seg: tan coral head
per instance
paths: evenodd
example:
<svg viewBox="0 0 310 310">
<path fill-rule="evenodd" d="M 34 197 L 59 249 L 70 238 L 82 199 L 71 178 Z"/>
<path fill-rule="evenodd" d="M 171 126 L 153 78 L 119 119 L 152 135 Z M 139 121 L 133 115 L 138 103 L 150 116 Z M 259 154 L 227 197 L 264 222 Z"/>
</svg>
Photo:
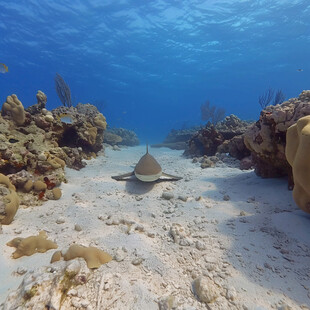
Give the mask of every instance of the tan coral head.
<svg viewBox="0 0 310 310">
<path fill-rule="evenodd" d="M 310 115 L 308 115 L 299 119 L 296 124 L 292 125 L 287 131 L 286 138 L 287 139 L 285 152 L 287 160 L 292 167 L 293 176 L 294 182 L 293 197 L 297 205 L 305 212 L 310 213 L 310 143 Z"/>
</svg>

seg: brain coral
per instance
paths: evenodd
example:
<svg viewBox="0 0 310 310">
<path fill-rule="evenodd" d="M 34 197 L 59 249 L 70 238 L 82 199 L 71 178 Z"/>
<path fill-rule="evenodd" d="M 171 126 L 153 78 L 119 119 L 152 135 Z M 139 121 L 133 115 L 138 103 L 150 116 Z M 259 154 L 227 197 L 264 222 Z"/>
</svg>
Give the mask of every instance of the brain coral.
<svg viewBox="0 0 310 310">
<path fill-rule="evenodd" d="M 293 176 L 294 182 L 293 197 L 297 205 L 304 211 L 310 213 L 310 144 L 310 115 L 298 119 L 298 122 L 290 127 L 287 132 L 287 142 L 285 151 L 286 157 L 289 163 L 292 167 Z"/>
</svg>

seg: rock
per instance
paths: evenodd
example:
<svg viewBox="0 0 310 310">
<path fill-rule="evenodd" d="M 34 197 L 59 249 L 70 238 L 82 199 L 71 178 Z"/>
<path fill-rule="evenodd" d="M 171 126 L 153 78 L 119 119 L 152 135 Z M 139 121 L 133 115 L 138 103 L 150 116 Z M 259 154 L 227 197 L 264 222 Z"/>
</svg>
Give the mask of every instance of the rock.
<svg viewBox="0 0 310 310">
<path fill-rule="evenodd" d="M 227 289 L 226 296 L 227 299 L 232 301 L 235 300 L 235 299 L 237 295 L 237 293 L 234 287 L 230 287 Z"/>
<path fill-rule="evenodd" d="M 65 223 L 65 218 L 63 217 L 59 217 L 56 221 L 57 224 L 61 224 Z"/>
<path fill-rule="evenodd" d="M 161 196 L 162 198 L 166 200 L 170 200 L 174 198 L 174 194 L 171 192 L 164 191 Z"/>
<path fill-rule="evenodd" d="M 177 305 L 175 297 L 173 295 L 169 295 L 169 296 L 164 297 L 159 300 L 158 302 L 159 310 L 169 310 L 176 309 Z"/>
<path fill-rule="evenodd" d="M 74 229 L 79 232 L 82 231 L 82 227 L 78 224 L 75 224 Z"/>
<path fill-rule="evenodd" d="M 231 199 L 229 195 L 227 194 L 226 193 L 223 197 L 224 202 L 225 201 L 229 201 Z"/>
<path fill-rule="evenodd" d="M 193 292 L 196 298 L 200 301 L 206 303 L 210 303 L 214 302 L 219 295 L 219 289 L 217 285 L 210 279 L 208 277 L 200 276 L 193 281 L 192 286 Z"/>
<path fill-rule="evenodd" d="M 116 251 L 115 255 L 114 253 L 114 258 L 117 262 L 121 262 L 122 261 L 126 258 L 127 254 L 127 250 L 126 252 L 123 248 L 118 248 Z"/>
<path fill-rule="evenodd" d="M 169 232 L 173 239 L 175 243 L 176 243 L 182 246 L 189 246 L 194 243 L 193 242 L 190 237 L 190 233 L 189 230 L 184 228 L 184 227 L 179 224 L 175 223 L 174 222 L 170 228 Z"/>
<path fill-rule="evenodd" d="M 252 169 L 253 165 L 252 158 L 249 156 L 246 157 L 241 159 L 240 164 L 240 169 L 243 170 L 247 170 Z"/>
<path fill-rule="evenodd" d="M 186 202 L 188 199 L 188 197 L 183 195 L 179 195 L 181 196 L 178 196 L 178 199 L 183 200 L 181 201 Z"/>
</svg>

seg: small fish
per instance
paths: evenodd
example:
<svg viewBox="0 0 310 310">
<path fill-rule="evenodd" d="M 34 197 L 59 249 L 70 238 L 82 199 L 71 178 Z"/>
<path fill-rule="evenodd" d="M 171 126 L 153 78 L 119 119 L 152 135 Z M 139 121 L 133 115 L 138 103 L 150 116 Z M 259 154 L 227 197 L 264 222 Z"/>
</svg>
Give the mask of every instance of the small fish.
<svg viewBox="0 0 310 310">
<path fill-rule="evenodd" d="M 70 114 L 67 114 L 63 113 L 65 114 L 60 114 L 59 116 L 59 120 L 63 123 L 68 124 L 72 124 L 74 123 L 74 119 L 73 118 Z"/>
<path fill-rule="evenodd" d="M 301 72 L 304 70 L 300 68 L 295 71 Z"/>
<path fill-rule="evenodd" d="M 4 63 L 0 63 L 0 73 L 7 73 L 8 72 L 8 68 Z"/>
</svg>

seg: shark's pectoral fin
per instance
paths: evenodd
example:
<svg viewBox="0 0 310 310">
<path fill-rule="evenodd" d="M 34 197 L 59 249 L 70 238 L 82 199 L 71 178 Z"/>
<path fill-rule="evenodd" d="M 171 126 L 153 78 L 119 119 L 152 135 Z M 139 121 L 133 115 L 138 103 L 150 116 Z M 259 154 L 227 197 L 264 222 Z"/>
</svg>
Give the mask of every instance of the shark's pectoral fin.
<svg viewBox="0 0 310 310">
<path fill-rule="evenodd" d="M 172 180 L 181 180 L 182 178 L 182 177 L 171 175 L 163 172 L 162 175 L 163 176 L 168 178 Z"/>
<path fill-rule="evenodd" d="M 111 178 L 118 181 L 122 180 L 127 177 L 129 177 L 133 175 L 134 175 L 134 171 L 124 174 L 116 176 L 111 176 Z"/>
</svg>

